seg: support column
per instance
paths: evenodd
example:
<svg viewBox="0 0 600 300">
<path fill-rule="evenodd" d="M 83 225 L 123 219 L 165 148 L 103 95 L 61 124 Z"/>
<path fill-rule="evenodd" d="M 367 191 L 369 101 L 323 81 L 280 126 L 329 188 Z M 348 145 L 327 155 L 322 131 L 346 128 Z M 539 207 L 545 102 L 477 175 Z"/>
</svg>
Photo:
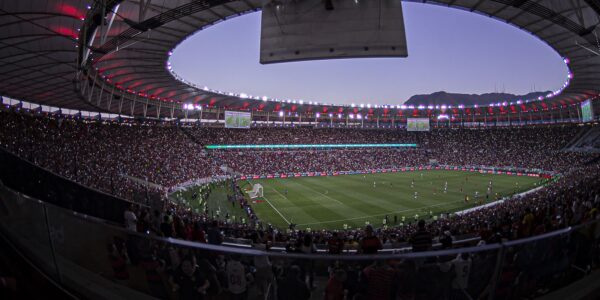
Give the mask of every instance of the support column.
<svg viewBox="0 0 600 300">
<path fill-rule="evenodd" d="M 113 87 L 110 94 L 109 98 L 107 102 L 107 110 L 110 110 L 110 106 L 111 106 L 114 94 L 115 87 L 113 85 Z"/>
</svg>

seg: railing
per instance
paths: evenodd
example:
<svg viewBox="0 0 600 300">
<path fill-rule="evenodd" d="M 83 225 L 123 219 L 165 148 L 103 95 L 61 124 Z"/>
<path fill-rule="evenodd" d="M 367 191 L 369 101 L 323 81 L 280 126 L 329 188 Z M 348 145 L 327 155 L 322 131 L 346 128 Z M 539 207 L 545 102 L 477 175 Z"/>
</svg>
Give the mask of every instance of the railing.
<svg viewBox="0 0 600 300">
<path fill-rule="evenodd" d="M 474 247 L 430 252 L 395 254 L 382 253 L 369 255 L 346 254 L 338 255 L 270 252 L 253 248 L 237 248 L 195 243 L 133 232 L 98 219 L 45 203 L 0 186 L 0 232 L 16 245 L 47 274 L 65 286 L 88 298 L 143 298 L 152 296 L 165 299 L 184 298 L 201 291 L 220 299 L 241 291 L 249 299 L 323 299 L 324 294 L 351 298 L 358 294 L 370 299 L 416 298 L 421 299 L 502 299 L 531 297 L 566 285 L 583 277 L 598 260 L 598 246 L 600 238 L 600 220 L 590 223 L 518 241 Z M 194 281 L 189 281 L 185 271 L 194 271 Z M 207 282 L 208 288 L 199 290 Z"/>
</svg>

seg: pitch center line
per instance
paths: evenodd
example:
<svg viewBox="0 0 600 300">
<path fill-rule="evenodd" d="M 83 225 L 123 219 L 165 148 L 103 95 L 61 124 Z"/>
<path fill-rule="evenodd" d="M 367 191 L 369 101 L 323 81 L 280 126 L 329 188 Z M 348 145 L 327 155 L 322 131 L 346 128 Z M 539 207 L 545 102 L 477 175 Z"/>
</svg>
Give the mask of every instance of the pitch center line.
<svg viewBox="0 0 600 300">
<path fill-rule="evenodd" d="M 263 195 L 263 197 L 267 202 L 280 216 L 289 226 L 291 224 L 279 210 Z"/>
</svg>

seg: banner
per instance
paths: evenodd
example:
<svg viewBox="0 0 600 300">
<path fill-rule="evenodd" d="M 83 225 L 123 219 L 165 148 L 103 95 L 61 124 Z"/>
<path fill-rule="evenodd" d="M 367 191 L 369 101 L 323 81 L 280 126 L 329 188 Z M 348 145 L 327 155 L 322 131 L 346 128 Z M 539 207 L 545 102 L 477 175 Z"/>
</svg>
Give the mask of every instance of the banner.
<svg viewBox="0 0 600 300">
<path fill-rule="evenodd" d="M 581 118 L 582 122 L 589 122 L 594 120 L 593 111 L 591 100 L 588 100 L 581 103 Z"/>
<path fill-rule="evenodd" d="M 429 119 L 427 118 L 408 118 L 407 121 L 407 131 L 428 131 L 430 130 L 430 126 Z"/>
<path fill-rule="evenodd" d="M 241 112 L 229 111 L 225 111 L 225 128 L 250 128 L 251 122 L 251 113 L 249 112 Z"/>
</svg>

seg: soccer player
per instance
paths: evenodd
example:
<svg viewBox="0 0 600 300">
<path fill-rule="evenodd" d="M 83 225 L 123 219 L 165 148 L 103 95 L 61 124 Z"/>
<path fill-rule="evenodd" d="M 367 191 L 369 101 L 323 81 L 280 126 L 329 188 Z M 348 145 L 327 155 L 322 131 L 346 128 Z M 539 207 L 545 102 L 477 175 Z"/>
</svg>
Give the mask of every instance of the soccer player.
<svg viewBox="0 0 600 300">
<path fill-rule="evenodd" d="M 444 187 L 444 193 L 447 193 L 448 183 L 446 180 Z"/>
<path fill-rule="evenodd" d="M 418 197 L 418 192 L 415 191 L 414 194 L 414 199 L 417 199 Z"/>
<path fill-rule="evenodd" d="M 374 181 L 373 184 L 373 188 L 376 188 L 376 181 Z"/>
<path fill-rule="evenodd" d="M 414 188 L 414 182 L 415 184 L 414 177 L 411 182 L 411 188 Z"/>
</svg>

